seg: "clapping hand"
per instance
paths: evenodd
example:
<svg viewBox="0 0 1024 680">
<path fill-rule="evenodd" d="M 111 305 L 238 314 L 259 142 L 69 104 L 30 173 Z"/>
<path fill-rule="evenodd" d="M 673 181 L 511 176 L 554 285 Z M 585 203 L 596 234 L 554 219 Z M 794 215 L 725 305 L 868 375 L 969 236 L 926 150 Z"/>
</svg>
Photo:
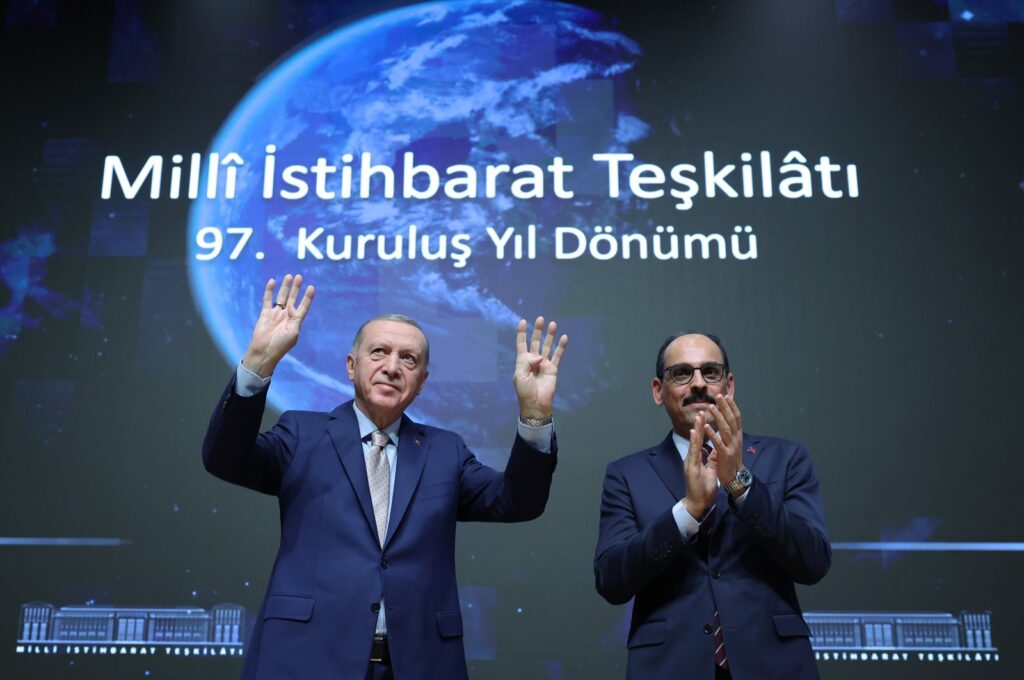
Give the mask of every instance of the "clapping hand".
<svg viewBox="0 0 1024 680">
<path fill-rule="evenodd" d="M 717 395 L 715 403 L 709 408 L 715 424 L 714 430 L 709 424 L 704 424 L 704 432 L 713 445 L 717 461 L 718 478 L 723 486 L 733 481 L 742 462 L 742 447 L 743 437 L 741 413 L 731 396 Z"/>
<path fill-rule="evenodd" d="M 701 412 L 696 415 L 696 421 L 690 432 L 689 448 L 684 463 L 684 473 L 686 484 L 686 495 L 683 501 L 684 507 L 693 518 L 700 521 L 717 498 L 718 480 L 718 470 L 717 449 L 710 454 L 706 466 L 703 461 L 704 431 L 707 423 L 705 414 Z"/>
</svg>

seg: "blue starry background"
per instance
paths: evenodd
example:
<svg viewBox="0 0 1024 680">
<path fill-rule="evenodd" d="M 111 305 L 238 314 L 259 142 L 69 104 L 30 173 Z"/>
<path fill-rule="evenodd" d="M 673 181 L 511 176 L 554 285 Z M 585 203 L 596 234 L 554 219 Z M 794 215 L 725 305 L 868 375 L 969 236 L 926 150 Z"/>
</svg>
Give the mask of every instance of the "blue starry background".
<svg viewBox="0 0 1024 680">
<path fill-rule="evenodd" d="M 510 312 L 557 317 L 573 339 L 559 388 L 560 463 L 546 515 L 524 526 L 461 525 L 457 554 L 471 678 L 623 678 L 628 610 L 604 604 L 591 585 L 601 481 L 607 462 L 661 440 L 668 421 L 649 401 L 650 372 L 661 337 L 687 326 L 718 332 L 730 352 L 746 429 L 800 440 L 809 447 L 820 475 L 832 541 L 1021 541 L 1015 494 L 1021 322 L 1020 263 L 1024 191 L 1021 79 L 1024 69 L 1024 2 L 899 0 L 746 2 L 580 3 L 600 24 L 638 46 L 623 76 L 571 90 L 575 119 L 558 121 L 564 145 L 587 149 L 615 113 L 643 122 L 645 132 L 618 139 L 641 159 L 668 167 L 713 149 L 723 160 L 764 149 L 779 159 L 791 149 L 859 166 L 859 199 L 695 199 L 694 209 L 680 213 L 666 203 L 598 205 L 577 216 L 618 226 L 672 224 L 681 230 L 729 233 L 733 224 L 751 224 L 759 240 L 755 261 L 539 261 L 477 274 Z M 6 678 L 235 677 L 239 659 L 30 658 L 14 654 L 19 607 L 34 600 L 61 605 L 211 606 L 231 601 L 256 612 L 278 544 L 274 501 L 221 483 L 203 472 L 198 450 L 208 415 L 232 368 L 204 292 L 192 286 L 188 200 L 99 199 L 102 158 L 111 153 L 137 164 L 151 154 L 205 152 L 247 94 L 295 50 L 330 31 L 407 3 L 280 0 L 204 2 L 9 0 L 1 4 L 0 317 L 0 438 L 5 468 L 0 487 L 0 665 Z M 1022 553 L 837 551 L 830 576 L 799 594 L 805 610 L 991 611 L 1000 663 L 974 666 L 821 664 L 822 677 L 1021 677 Z M 424 402 L 429 419 L 463 430 L 485 461 L 501 466 L 514 415 L 507 356 L 492 347 L 511 340 L 480 307 L 436 316 L 439 366 L 480 389 L 479 408 L 455 417 Z M 324 374 L 340 378 L 344 347 L 316 346 L 309 360 Z M 114 541 L 98 546 L 25 545 L 9 539 L 104 536 Z M 380 305 L 402 298 L 403 289 L 392 282 L 379 288 Z M 455 380 L 438 384 L 439 393 L 466 399 L 466 389 Z"/>
</svg>

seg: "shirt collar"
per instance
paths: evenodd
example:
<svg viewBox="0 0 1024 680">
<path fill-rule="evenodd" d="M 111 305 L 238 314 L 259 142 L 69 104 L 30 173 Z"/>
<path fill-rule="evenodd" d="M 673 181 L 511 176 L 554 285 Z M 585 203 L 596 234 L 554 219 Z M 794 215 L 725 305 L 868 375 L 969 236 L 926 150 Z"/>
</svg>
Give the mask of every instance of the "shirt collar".
<svg viewBox="0 0 1024 680">
<path fill-rule="evenodd" d="M 683 436 L 673 430 L 672 435 L 673 442 L 682 459 L 685 460 L 687 456 L 690 444 L 688 436 Z M 709 441 L 705 443 L 713 449 L 713 444 Z"/>
<path fill-rule="evenodd" d="M 359 409 L 357 405 L 353 401 L 353 408 L 358 424 L 359 428 L 360 440 L 366 440 L 375 431 L 379 428 Z M 400 417 L 381 430 L 388 435 L 392 442 L 397 448 L 398 438 L 398 433 L 403 419 Z"/>
</svg>

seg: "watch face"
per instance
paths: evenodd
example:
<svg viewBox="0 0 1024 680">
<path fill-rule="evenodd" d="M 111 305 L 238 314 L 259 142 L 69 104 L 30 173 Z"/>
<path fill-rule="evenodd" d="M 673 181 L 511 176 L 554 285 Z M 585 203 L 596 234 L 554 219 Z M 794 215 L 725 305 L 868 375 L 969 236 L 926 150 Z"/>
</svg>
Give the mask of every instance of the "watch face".
<svg viewBox="0 0 1024 680">
<path fill-rule="evenodd" d="M 752 483 L 752 475 L 748 468 L 742 466 L 737 472 L 736 478 L 742 485 L 746 486 L 750 486 Z"/>
</svg>

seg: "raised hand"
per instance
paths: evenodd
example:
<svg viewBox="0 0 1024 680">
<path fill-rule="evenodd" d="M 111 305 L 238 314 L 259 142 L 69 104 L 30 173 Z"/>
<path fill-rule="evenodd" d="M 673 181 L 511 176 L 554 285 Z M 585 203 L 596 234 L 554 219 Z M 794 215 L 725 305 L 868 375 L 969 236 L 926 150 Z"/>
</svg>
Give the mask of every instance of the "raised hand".
<svg viewBox="0 0 1024 680">
<path fill-rule="evenodd" d="M 696 417 L 696 421 L 690 432 L 690 442 L 688 452 L 684 462 L 684 473 L 686 484 L 686 494 L 683 500 L 683 506 L 694 519 L 701 520 L 716 499 L 718 486 L 718 470 L 717 451 L 712 452 L 706 465 L 702 462 L 706 415 L 701 411 Z"/>
<path fill-rule="evenodd" d="M 526 418 L 545 419 L 552 415 L 554 394 L 556 389 L 558 366 L 568 342 L 568 337 L 562 334 L 556 345 L 554 339 L 558 325 L 553 320 L 548 326 L 544 336 L 544 317 L 536 317 L 529 347 L 527 343 L 527 323 L 525 319 L 520 320 L 517 327 L 516 352 L 516 361 L 513 379 L 520 407 L 520 415 Z"/>
<path fill-rule="evenodd" d="M 270 278 L 265 287 L 261 311 L 253 332 L 250 344 L 242 360 L 245 367 L 263 377 L 270 376 L 277 364 L 297 342 L 301 325 L 311 306 L 315 291 L 313 286 L 307 286 L 300 302 L 299 297 L 303 276 L 286 274 L 283 279 L 280 290 L 275 297 L 275 280 Z"/>
<path fill-rule="evenodd" d="M 742 462 L 742 450 L 743 434 L 740 410 L 731 397 L 719 394 L 710 409 L 716 428 L 712 429 L 710 425 L 705 424 L 704 429 L 706 436 L 713 444 L 718 466 L 718 478 L 723 486 L 732 481 L 736 476 L 737 471 Z"/>
</svg>

